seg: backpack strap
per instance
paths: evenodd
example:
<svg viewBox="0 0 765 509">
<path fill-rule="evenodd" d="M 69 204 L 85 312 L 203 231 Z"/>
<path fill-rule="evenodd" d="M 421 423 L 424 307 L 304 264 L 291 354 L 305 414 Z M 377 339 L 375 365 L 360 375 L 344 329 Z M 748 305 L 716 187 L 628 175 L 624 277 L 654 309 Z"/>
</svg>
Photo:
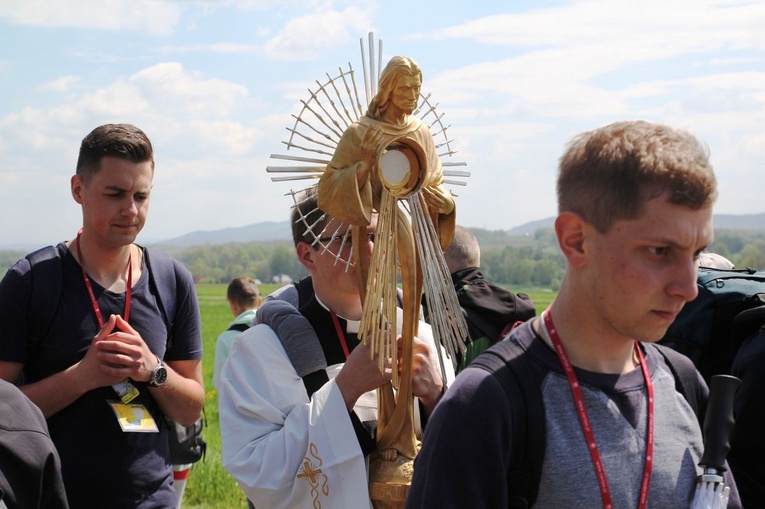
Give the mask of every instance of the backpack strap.
<svg viewBox="0 0 765 509">
<path fill-rule="evenodd" d="M 176 265 L 180 263 L 165 252 L 143 248 L 146 265 L 149 275 L 149 284 L 157 298 L 157 303 L 165 322 L 167 331 L 166 350 L 170 349 L 173 343 L 174 335 L 174 325 L 176 317 L 176 302 L 186 296 L 179 296 L 177 291 L 180 286 L 177 279 L 178 270 Z M 203 406 L 201 416 L 190 426 L 182 426 L 163 414 L 163 418 L 168 431 L 168 437 L 171 449 L 170 458 L 173 464 L 186 464 L 190 458 L 197 462 L 199 457 L 204 458 L 206 450 L 206 443 L 201 435 L 206 419 Z M 191 435 L 181 444 L 177 444 L 178 433 Z M 183 454 L 194 454 L 192 458 L 178 456 Z M 201 450 L 201 456 L 197 455 L 195 451 Z"/>
<path fill-rule="evenodd" d="M 157 298 L 158 306 L 163 316 L 167 330 L 168 335 L 167 340 L 167 349 L 171 348 L 173 339 L 176 304 L 178 284 L 175 265 L 177 262 L 169 255 L 161 251 L 150 250 L 149 248 L 144 248 L 143 251 L 149 275 L 149 282 Z"/>
<path fill-rule="evenodd" d="M 292 364 L 299 376 L 305 380 L 306 376 L 321 370 L 326 375 L 327 364 L 320 341 L 309 321 L 293 306 L 287 302 L 275 299 L 262 304 L 256 311 L 256 321 L 267 325 L 272 328 L 280 340 Z M 318 387 L 316 387 L 308 395 L 312 395 Z"/>
<path fill-rule="evenodd" d="M 29 310 L 27 316 L 27 322 L 28 338 L 27 343 L 28 359 L 37 354 L 41 343 L 48 334 L 58 307 L 63 284 L 63 267 L 61 255 L 57 246 L 46 246 L 25 256 L 30 265 L 31 287 Z"/>
<path fill-rule="evenodd" d="M 512 431 L 510 453 L 510 462 L 507 473 L 508 493 L 508 507 L 523 509 L 533 506 L 537 498 L 545 447 L 545 414 L 539 380 L 521 346 L 513 340 L 505 340 L 495 345 L 474 360 L 469 366 L 485 370 L 492 374 L 504 389 L 512 409 Z"/>
<path fill-rule="evenodd" d="M 699 375 L 696 368 L 690 359 L 676 351 L 664 345 L 653 343 L 652 346 L 657 349 L 664 358 L 674 377 L 676 390 L 683 395 L 693 410 L 699 420 L 699 422 L 703 424 L 704 413 L 702 408 L 704 399 L 702 392 L 702 387 L 699 381 Z"/>
<path fill-rule="evenodd" d="M 748 305 L 751 307 L 738 313 L 734 318 L 731 328 L 731 340 L 733 349 L 736 353 L 745 340 L 750 336 L 757 333 L 761 327 L 765 324 L 765 292 L 751 295 L 747 300 Z"/>
<path fill-rule="evenodd" d="M 326 371 L 327 363 L 320 341 L 310 322 L 290 302 L 274 299 L 262 304 L 256 312 L 256 317 L 254 323 L 263 323 L 272 328 L 281 342 L 286 353 L 297 373 L 302 379 L 309 399 L 320 388 L 328 382 L 329 378 Z M 362 452 L 366 456 L 376 449 L 376 443 L 371 432 L 360 420 L 355 412 L 351 411 L 349 415 Z"/>
<path fill-rule="evenodd" d="M 229 326 L 227 330 L 230 331 L 234 331 L 243 332 L 248 329 L 250 325 L 243 323 L 237 323 L 230 326 Z"/>
</svg>

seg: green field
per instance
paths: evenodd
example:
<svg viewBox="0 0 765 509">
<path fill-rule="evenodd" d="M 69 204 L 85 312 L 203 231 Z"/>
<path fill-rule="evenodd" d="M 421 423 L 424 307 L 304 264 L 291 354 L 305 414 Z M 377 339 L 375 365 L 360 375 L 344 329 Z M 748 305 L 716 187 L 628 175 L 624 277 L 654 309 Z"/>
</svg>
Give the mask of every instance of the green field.
<svg viewBox="0 0 765 509">
<path fill-rule="evenodd" d="M 221 509 L 247 507 L 246 501 L 236 482 L 223 468 L 221 457 L 221 445 L 217 403 L 219 398 L 212 384 L 212 378 L 214 362 L 215 342 L 218 336 L 233 318 L 226 299 L 226 284 L 207 285 L 196 285 L 201 313 L 204 351 L 203 362 L 203 372 L 206 391 L 205 413 L 207 425 L 204 430 L 204 436 L 207 443 L 207 451 L 204 460 L 195 464 L 192 468 L 184 495 L 183 508 Z"/>
<path fill-rule="evenodd" d="M 189 509 L 220 509 L 247 508 L 246 501 L 236 482 L 224 469 L 221 462 L 221 444 L 216 392 L 212 385 L 215 344 L 217 337 L 233 318 L 226 300 L 226 284 L 199 284 L 197 289 L 202 319 L 203 341 L 204 347 L 203 370 L 206 393 L 205 412 L 207 425 L 203 433 L 208 445 L 206 457 L 192 467 L 191 473 L 184 496 L 183 507 Z M 523 290 L 532 298 L 538 313 L 552 301 L 554 293 L 548 290 Z M 279 286 L 265 284 L 260 289 L 264 297 Z"/>
</svg>

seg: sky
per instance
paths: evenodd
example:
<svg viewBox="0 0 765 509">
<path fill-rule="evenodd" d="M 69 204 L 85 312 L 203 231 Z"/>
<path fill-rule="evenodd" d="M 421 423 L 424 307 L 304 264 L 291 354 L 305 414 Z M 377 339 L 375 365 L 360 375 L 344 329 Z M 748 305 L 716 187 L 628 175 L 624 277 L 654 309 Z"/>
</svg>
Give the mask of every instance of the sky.
<svg viewBox="0 0 765 509">
<path fill-rule="evenodd" d="M 69 189 L 81 140 L 95 127 L 107 123 L 132 123 L 144 130 L 154 143 L 156 167 L 149 218 L 138 242 L 149 243 L 191 233 L 287 219 L 292 199 L 284 194 L 310 185 L 307 181 L 273 182 L 265 167 L 286 164 L 270 155 L 290 154 L 285 144 L 302 104 L 323 80 L 352 64 L 358 78 L 363 65 L 359 43 L 372 31 L 382 43 L 383 64 L 396 55 L 410 55 L 423 69 L 423 92 L 437 108 L 456 154 L 446 160 L 465 163 L 467 185 L 450 187 L 456 196 L 458 222 L 466 226 L 502 230 L 555 215 L 555 181 L 557 162 L 567 142 L 577 134 L 618 120 L 645 119 L 688 130 L 708 145 L 720 188 L 715 214 L 753 214 L 765 211 L 765 171 L 765 2 L 724 0 L 610 0 L 466 2 L 462 0 L 417 1 L 381 0 L 0 0 L 0 247 L 41 246 L 73 238 L 83 219 Z"/>
</svg>

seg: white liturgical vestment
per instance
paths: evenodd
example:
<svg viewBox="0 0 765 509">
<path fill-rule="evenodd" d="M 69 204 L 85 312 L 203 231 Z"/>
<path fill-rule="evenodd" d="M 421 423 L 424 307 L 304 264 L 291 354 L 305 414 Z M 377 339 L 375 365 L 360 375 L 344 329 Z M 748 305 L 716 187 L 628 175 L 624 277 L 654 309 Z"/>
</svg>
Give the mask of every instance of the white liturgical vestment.
<svg viewBox="0 0 765 509">
<path fill-rule="evenodd" d="M 315 507 L 345 509 L 370 507 L 367 465 L 341 393 L 333 378 L 343 365 L 330 366 L 327 370 L 330 380 L 308 398 L 304 383 L 292 365 L 277 335 L 268 325 L 260 324 L 249 329 L 236 338 L 221 374 L 219 390 L 219 407 L 224 467 L 232 474 L 255 507 L 280 508 Z M 359 398 L 354 410 L 362 422 L 376 419 L 377 392 L 372 391 Z M 427 342 L 437 358 L 430 326 L 420 322 L 418 337 Z M 447 385 L 453 380 L 454 374 L 450 361 L 446 359 Z M 415 421 L 419 428 L 418 406 L 415 402 Z"/>
</svg>

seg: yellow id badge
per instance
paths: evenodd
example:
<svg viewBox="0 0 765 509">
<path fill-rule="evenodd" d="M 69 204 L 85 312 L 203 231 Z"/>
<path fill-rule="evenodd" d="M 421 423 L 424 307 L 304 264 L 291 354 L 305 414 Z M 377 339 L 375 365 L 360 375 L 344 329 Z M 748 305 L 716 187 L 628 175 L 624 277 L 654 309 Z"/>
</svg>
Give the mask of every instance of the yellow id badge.
<svg viewBox="0 0 765 509">
<path fill-rule="evenodd" d="M 148 433 L 158 432 L 157 424 L 145 406 L 141 404 L 126 404 L 119 401 L 111 400 L 107 402 L 113 410 L 123 432 L 150 432 Z"/>
</svg>

